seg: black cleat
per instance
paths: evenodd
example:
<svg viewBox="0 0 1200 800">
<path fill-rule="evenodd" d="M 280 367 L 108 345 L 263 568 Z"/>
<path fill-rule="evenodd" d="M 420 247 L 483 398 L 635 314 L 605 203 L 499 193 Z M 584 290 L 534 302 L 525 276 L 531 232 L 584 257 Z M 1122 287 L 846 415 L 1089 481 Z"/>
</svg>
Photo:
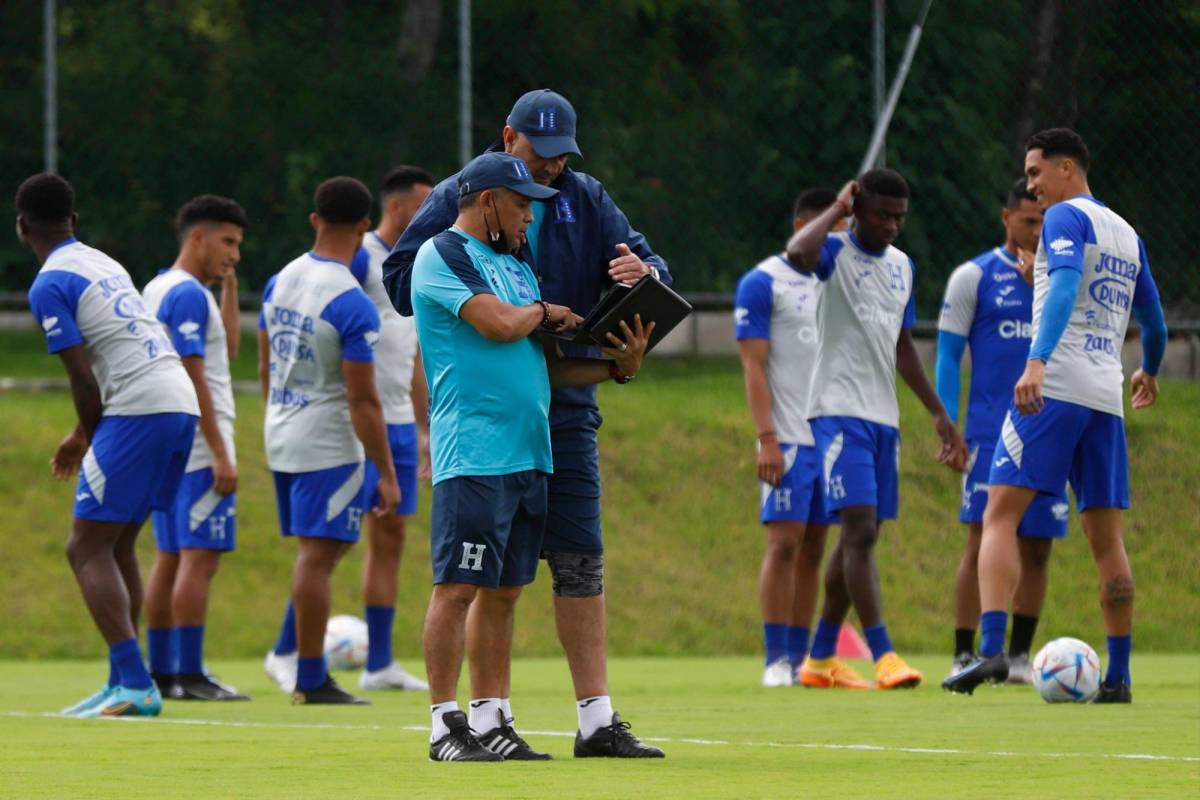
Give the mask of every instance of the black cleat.
<svg viewBox="0 0 1200 800">
<path fill-rule="evenodd" d="M 1007 657 L 1002 653 L 988 657 L 978 657 L 970 664 L 960 671 L 953 674 L 944 679 L 942 683 L 942 688 L 951 692 L 972 694 L 979 685 L 986 682 L 995 683 L 1002 683 L 1006 681 L 1009 670 Z"/>
<path fill-rule="evenodd" d="M 461 711 L 450 711 L 443 714 L 442 718 L 450 732 L 429 745 L 429 760 L 436 761 L 499 762 L 505 760 L 503 756 L 484 747 L 471 731 L 466 714 Z"/>
<path fill-rule="evenodd" d="M 513 718 L 506 718 L 500 727 L 494 729 L 478 737 L 478 741 L 483 747 L 492 752 L 500 755 L 506 760 L 516 760 L 539 761 L 552 760 L 552 756 L 547 753 L 535 751 L 529 745 L 514 729 L 511 725 Z"/>
<path fill-rule="evenodd" d="M 203 673 L 183 673 L 178 675 L 175 687 L 179 692 L 179 696 L 172 695 L 173 699 L 220 701 L 244 701 L 251 700 L 249 696 L 238 692 L 235 688 L 221 683 L 211 676 Z"/>
<path fill-rule="evenodd" d="M 1106 682 L 1102 682 L 1096 696 L 1093 700 L 1094 703 L 1132 703 L 1132 698 L 1131 688 L 1128 683 L 1110 684 Z"/>
<path fill-rule="evenodd" d="M 369 705 L 370 701 L 358 698 L 346 692 L 339 687 L 332 677 L 328 676 L 326 682 L 320 686 L 309 690 L 301 690 L 297 688 L 292 694 L 292 705 L 317 704 L 334 704 Z"/>
<path fill-rule="evenodd" d="M 182 699 L 182 695 L 178 682 L 178 675 L 169 673 L 151 672 L 151 676 L 152 680 L 159 691 L 163 699 Z"/>
<path fill-rule="evenodd" d="M 623 721 L 618 713 L 614 713 L 611 725 L 600 728 L 585 740 L 579 730 L 576 734 L 574 748 L 575 758 L 594 757 L 627 758 L 664 758 L 665 754 L 661 749 L 641 743 L 630 731 L 630 724 Z"/>
</svg>

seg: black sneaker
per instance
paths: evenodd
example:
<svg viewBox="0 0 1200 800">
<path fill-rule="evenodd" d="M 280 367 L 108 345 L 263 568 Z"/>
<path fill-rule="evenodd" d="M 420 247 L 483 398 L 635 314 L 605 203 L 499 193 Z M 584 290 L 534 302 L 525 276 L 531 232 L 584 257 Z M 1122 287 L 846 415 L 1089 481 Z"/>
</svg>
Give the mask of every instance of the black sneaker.
<svg viewBox="0 0 1200 800">
<path fill-rule="evenodd" d="M 1132 703 L 1132 698 L 1131 688 L 1128 683 L 1111 684 L 1104 682 L 1100 685 L 1098 693 L 1092 702 L 1097 703 Z"/>
<path fill-rule="evenodd" d="M 436 741 L 429 744 L 429 760 L 436 761 L 500 762 L 505 760 L 503 756 L 484 747 L 473 734 L 468 724 L 468 718 L 463 711 L 450 711 L 443 714 L 443 721 L 449 729 L 448 733 Z"/>
<path fill-rule="evenodd" d="M 176 687 L 179 691 L 179 696 L 174 699 L 193 700 L 224 701 L 249 701 L 249 696 L 238 692 L 235 688 L 221 683 L 211 676 L 203 673 L 178 674 Z"/>
<path fill-rule="evenodd" d="M 292 705 L 315 704 L 335 704 L 368 705 L 369 701 L 358 698 L 346 692 L 339 687 L 332 677 L 328 676 L 326 682 L 320 686 L 309 690 L 301 690 L 297 688 L 292 694 Z"/>
<path fill-rule="evenodd" d="M 182 699 L 182 694 L 177 681 L 178 676 L 174 674 L 154 672 L 150 672 L 152 680 L 159 691 L 163 699 Z"/>
<path fill-rule="evenodd" d="M 552 760 L 552 756 L 547 753 L 535 751 L 529 745 L 514 729 L 511 724 L 514 719 L 508 718 L 503 720 L 502 725 L 478 737 L 478 741 L 484 748 L 500 755 L 506 760 L 522 760 L 537 761 Z"/>
<path fill-rule="evenodd" d="M 578 758 L 591 757 L 632 758 L 664 758 L 665 754 L 661 749 L 641 743 L 630 731 L 630 724 L 623 721 L 618 713 L 614 713 L 611 725 L 600 728 L 585 740 L 582 736 L 581 731 L 577 731 L 574 747 L 574 756 Z"/>
<path fill-rule="evenodd" d="M 1002 653 L 988 657 L 978 657 L 969 665 L 960 671 L 944 679 L 942 683 L 942 688 L 951 692 L 972 694 L 976 687 L 985 682 L 1002 683 L 1007 679 L 1009 671 L 1007 657 Z"/>
</svg>

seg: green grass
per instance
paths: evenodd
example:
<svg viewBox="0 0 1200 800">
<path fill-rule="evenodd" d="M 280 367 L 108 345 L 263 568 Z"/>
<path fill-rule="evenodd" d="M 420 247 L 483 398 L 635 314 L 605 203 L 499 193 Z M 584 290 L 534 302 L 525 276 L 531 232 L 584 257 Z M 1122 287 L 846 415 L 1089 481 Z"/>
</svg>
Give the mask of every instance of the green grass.
<svg viewBox="0 0 1200 800">
<path fill-rule="evenodd" d="M 222 676 L 253 695 L 252 702 L 224 705 L 169 702 L 158 720 L 88 721 L 42 716 L 95 689 L 101 664 L 0 662 L 0 795 L 8 797 L 221 798 L 408 798 L 476 796 L 538 798 L 647 797 L 673 798 L 1090 797 L 1194 797 L 1200 785 L 1200 656 L 1140 656 L 1135 659 L 1135 703 L 1130 706 L 1045 705 L 1028 687 L 983 687 L 972 697 L 949 695 L 935 687 L 948 658 L 917 659 L 930 681 L 912 692 L 860 692 L 757 688 L 760 664 L 755 658 L 613 660 L 612 673 L 616 704 L 641 736 L 655 740 L 668 753 L 665 762 L 574 761 L 570 753 L 575 720 L 567 671 L 561 659 L 518 661 L 514 666 L 514 709 L 530 743 L 555 755 L 554 763 L 481 765 L 434 764 L 427 761 L 428 700 L 425 694 L 372 694 L 372 707 L 291 707 L 254 661 L 216 662 Z M 1159 756 L 1156 760 L 1116 755 Z"/>
<path fill-rule="evenodd" d="M 763 540 L 757 516 L 753 437 L 734 361 L 653 361 L 630 386 L 604 385 L 600 395 L 606 421 L 601 433 L 611 650 L 616 655 L 725 655 L 758 653 L 761 637 L 755 590 Z M 0 447 L 0 495 L 9 511 L 0 522 L 0 559 L 7 567 L 0 593 L 0 652 L 11 658 L 98 657 L 103 651 L 63 558 L 73 486 L 50 480 L 47 460 L 75 417 L 66 393 L 0 392 L 6 434 Z M 1200 652 L 1200 551 L 1195 546 L 1200 479 L 1195 453 L 1200 442 L 1200 383 L 1166 382 L 1158 407 L 1128 416 L 1134 510 L 1127 515 L 1127 539 L 1138 587 L 1135 645 L 1139 652 Z M 903 446 L 900 520 L 886 525 L 878 550 L 886 614 L 894 641 L 903 652 L 941 653 L 951 646 L 953 578 L 964 534 L 957 521 L 959 477 L 934 463 L 935 436 L 910 392 L 901 392 Z M 214 588 L 207 646 L 213 657 L 248 657 L 262 653 L 274 639 L 287 592 L 293 548 L 279 538 L 271 483 L 261 448 L 261 402 L 254 394 L 237 396 L 240 476 L 238 550 L 225 558 Z M 1103 650 L 1103 632 L 1096 606 L 1096 579 L 1088 548 L 1073 516 L 1069 539 L 1056 545 L 1039 642 L 1061 635 L 1077 635 Z M 413 519 L 401 579 L 396 628 L 396 651 L 411 657 L 419 653 L 419 631 L 429 590 L 428 489 L 422 488 L 421 512 Z M 518 656 L 559 656 L 545 569 L 520 606 L 515 645 Z M 354 550 L 335 576 L 334 613 L 358 613 L 361 547 Z M 153 556 L 153 538 L 146 529 L 139 544 L 145 566 Z"/>
</svg>

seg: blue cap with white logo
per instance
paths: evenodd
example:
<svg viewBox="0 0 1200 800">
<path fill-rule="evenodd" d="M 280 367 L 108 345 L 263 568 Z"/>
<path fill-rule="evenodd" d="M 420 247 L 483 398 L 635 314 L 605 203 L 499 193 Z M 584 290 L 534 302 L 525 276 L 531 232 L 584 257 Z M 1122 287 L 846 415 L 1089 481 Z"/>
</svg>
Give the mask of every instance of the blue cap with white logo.
<svg viewBox="0 0 1200 800">
<path fill-rule="evenodd" d="M 540 200 L 553 197 L 558 191 L 535 182 L 525 163 L 521 158 L 501 152 L 487 152 L 470 161 L 459 174 L 457 181 L 460 197 L 487 189 L 501 187 L 511 190 L 526 197 Z"/>
<path fill-rule="evenodd" d="M 536 153 L 543 158 L 553 158 L 571 153 L 583 157 L 575 140 L 576 128 L 576 113 L 569 101 L 563 96 L 548 89 L 528 91 L 516 101 L 507 119 L 507 124 L 528 137 Z"/>
</svg>

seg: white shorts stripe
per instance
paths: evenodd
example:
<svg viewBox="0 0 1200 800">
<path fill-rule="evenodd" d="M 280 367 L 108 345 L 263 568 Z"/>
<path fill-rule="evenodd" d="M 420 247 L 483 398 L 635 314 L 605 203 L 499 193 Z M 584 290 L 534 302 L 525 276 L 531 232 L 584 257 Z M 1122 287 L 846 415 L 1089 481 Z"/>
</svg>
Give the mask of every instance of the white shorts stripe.
<svg viewBox="0 0 1200 800">
<path fill-rule="evenodd" d="M 1001 439 L 1009 455 L 1018 469 L 1022 468 L 1023 443 L 1012 421 L 1012 413 L 1011 409 L 1006 416 L 1002 428 Z"/>
<path fill-rule="evenodd" d="M 831 442 L 829 447 L 824 456 L 823 469 L 826 484 L 830 482 L 832 470 L 838 459 L 843 448 L 843 432 L 838 432 Z"/>
<path fill-rule="evenodd" d="M 106 476 L 98 462 L 93 448 L 89 447 L 82 462 L 82 468 L 86 482 L 97 502 L 103 505 L 106 489 Z"/>
<path fill-rule="evenodd" d="M 189 514 L 189 531 L 195 531 L 209 517 L 221 502 L 223 497 L 210 488 L 192 505 Z"/>
<path fill-rule="evenodd" d="M 341 514 L 358 494 L 363 484 L 365 471 L 364 465 L 361 461 L 345 482 L 330 498 L 327 505 L 326 522 L 330 522 Z"/>
</svg>

